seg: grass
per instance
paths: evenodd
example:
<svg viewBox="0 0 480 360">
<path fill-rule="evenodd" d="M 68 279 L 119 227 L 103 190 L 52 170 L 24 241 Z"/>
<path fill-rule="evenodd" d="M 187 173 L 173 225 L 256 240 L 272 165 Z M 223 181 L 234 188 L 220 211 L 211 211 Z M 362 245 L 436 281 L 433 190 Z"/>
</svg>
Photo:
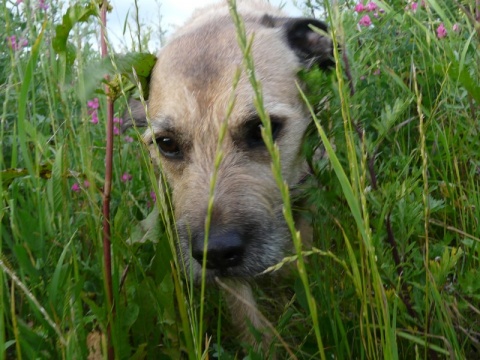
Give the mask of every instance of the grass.
<svg viewBox="0 0 480 360">
<path fill-rule="evenodd" d="M 278 155 L 269 130 L 268 114 L 262 112 L 261 89 L 251 71 L 257 110 L 265 124 L 264 138 L 273 159 L 273 171 L 284 196 L 286 216 L 297 251 L 279 264 L 296 263 L 299 270 L 282 280 L 256 288 L 260 305 L 291 353 L 278 345 L 278 358 L 399 359 L 474 359 L 480 356 L 480 279 L 479 268 L 480 236 L 480 96 L 479 13 L 472 1 L 427 0 L 415 10 L 404 1 L 377 2 L 379 9 L 357 13 L 352 2 L 307 2 L 306 9 L 329 22 L 336 45 L 336 68 L 328 75 L 315 69 L 299 74 L 306 85 L 300 89 L 314 120 L 305 140 L 305 153 L 315 175 L 303 186 L 315 232 L 314 249 L 303 249 L 293 224 L 292 211 L 297 211 L 280 176 Z M 90 48 L 100 27 L 95 5 L 84 2 L 71 17 L 73 23 L 63 48 L 52 40 L 66 10 L 53 1 L 45 11 L 33 1 L 19 5 L 3 0 L 0 24 L 8 36 L 16 35 L 15 45 L 9 37 L 0 53 L 1 124 L 0 189 L 0 358 L 86 358 L 97 350 L 107 354 L 107 328 L 110 323 L 116 358 L 258 358 L 262 356 L 250 348 L 242 355 L 219 291 L 209 286 L 196 287 L 182 277 L 174 252 L 175 231 L 172 226 L 169 197 L 155 183 L 155 173 L 137 129 L 114 137 L 113 176 L 111 202 L 112 280 L 115 316 L 107 306 L 102 240 L 102 197 L 105 175 L 106 100 L 101 80 L 107 67 L 114 76 L 129 67 L 111 51 L 114 67 L 100 62 L 100 54 Z M 122 117 L 130 87 L 122 80 L 116 86 L 115 117 Z M 255 69 L 248 52 L 250 39 L 242 37 L 241 22 L 238 18 L 239 44 L 246 55 L 245 67 Z M 312 153 L 321 142 L 327 155 L 319 159 Z M 368 14 L 372 26 L 359 26 L 359 20 Z M 87 104 L 96 96 L 99 100 L 98 110 Z M 439 25 L 445 26 L 446 36 L 438 38 Z M 99 124 L 91 123 L 94 111 L 98 114 Z M 152 210 L 156 208 L 161 216 L 158 222 Z"/>
</svg>

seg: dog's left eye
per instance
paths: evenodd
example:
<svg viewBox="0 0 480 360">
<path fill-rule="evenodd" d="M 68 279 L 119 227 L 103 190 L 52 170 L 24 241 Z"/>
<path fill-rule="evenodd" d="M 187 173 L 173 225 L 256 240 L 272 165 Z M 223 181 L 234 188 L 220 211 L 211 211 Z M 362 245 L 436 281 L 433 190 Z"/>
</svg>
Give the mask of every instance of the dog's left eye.
<svg viewBox="0 0 480 360">
<path fill-rule="evenodd" d="M 165 157 L 175 159 L 180 158 L 182 154 L 181 155 L 181 150 L 179 145 L 178 142 L 171 137 L 163 136 L 161 136 L 156 138 L 156 142 L 158 146 L 160 151 Z"/>
<path fill-rule="evenodd" d="M 254 148 L 265 145 L 261 134 L 261 130 L 263 126 L 260 119 L 257 118 L 247 122 L 246 126 L 246 130 L 245 139 L 247 144 L 250 148 Z M 278 119 L 274 117 L 271 117 L 271 125 L 272 137 L 273 141 L 276 141 L 282 127 L 282 122 Z"/>
</svg>

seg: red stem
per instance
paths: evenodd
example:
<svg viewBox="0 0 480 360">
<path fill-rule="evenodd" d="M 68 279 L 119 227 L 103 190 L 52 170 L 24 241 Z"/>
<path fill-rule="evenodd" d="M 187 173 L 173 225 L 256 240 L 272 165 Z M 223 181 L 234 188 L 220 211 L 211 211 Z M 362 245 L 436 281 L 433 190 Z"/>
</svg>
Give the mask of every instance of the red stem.
<svg viewBox="0 0 480 360">
<path fill-rule="evenodd" d="M 106 84 L 105 91 L 107 99 L 107 120 L 106 143 L 106 167 L 104 188 L 103 197 L 103 249 L 105 286 L 107 295 L 107 303 L 109 311 L 107 330 L 107 337 L 108 359 L 113 360 L 115 357 L 113 344 L 111 327 L 115 314 L 113 297 L 112 280 L 111 242 L 110 217 L 110 204 L 112 180 L 113 146 L 113 126 L 114 104 L 109 94 L 109 88 Z M 108 5 L 108 1 L 104 0 L 101 9 L 101 54 L 102 58 L 108 57 L 108 52 L 106 40 L 106 27 L 107 21 L 106 14 Z M 105 78 L 108 80 L 108 76 Z"/>
</svg>

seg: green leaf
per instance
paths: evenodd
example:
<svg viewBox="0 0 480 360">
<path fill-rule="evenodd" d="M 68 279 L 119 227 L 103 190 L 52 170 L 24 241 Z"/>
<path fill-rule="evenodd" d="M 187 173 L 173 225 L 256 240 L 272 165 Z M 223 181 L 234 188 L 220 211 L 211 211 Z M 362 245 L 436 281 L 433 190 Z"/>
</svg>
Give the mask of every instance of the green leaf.
<svg viewBox="0 0 480 360">
<path fill-rule="evenodd" d="M 148 53 L 141 53 L 136 52 L 132 53 L 129 53 L 122 55 L 116 57 L 116 64 L 118 69 L 120 73 L 125 74 L 132 74 L 132 68 L 136 71 L 137 76 L 146 78 L 150 76 L 152 69 L 156 62 L 156 56 L 152 54 Z"/>
<path fill-rule="evenodd" d="M 140 83 L 144 98 L 148 98 L 149 89 L 148 86 L 148 80 L 156 61 L 156 56 L 149 53 L 142 53 L 134 52 L 132 53 L 128 53 L 124 55 L 117 55 L 115 58 L 115 62 L 117 70 L 117 75 L 119 72 L 122 76 L 122 80 L 126 78 L 130 84 L 124 84 L 124 88 L 136 88 L 138 83 Z M 108 83 L 112 92 L 115 94 L 114 99 L 120 95 L 118 89 L 120 89 L 119 84 L 119 78 L 116 77 Z"/>
<path fill-rule="evenodd" d="M 16 260 L 20 266 L 23 272 L 30 278 L 33 283 L 39 281 L 39 271 L 35 267 L 30 256 L 28 251 L 26 247 L 28 245 L 17 244 L 19 245 L 15 245 L 13 249 L 16 257 Z"/>
<path fill-rule="evenodd" d="M 56 26 L 55 31 L 56 35 L 52 40 L 52 44 L 53 48 L 57 54 L 64 53 L 67 51 L 67 40 L 70 32 L 75 24 L 79 22 L 87 22 L 90 16 L 97 14 L 98 5 L 94 3 L 90 3 L 84 6 L 80 4 L 76 4 L 68 8 L 65 14 L 62 19 L 62 23 Z"/>
<path fill-rule="evenodd" d="M 161 235 L 161 231 L 158 210 L 155 206 L 153 211 L 138 225 L 136 226 L 131 235 L 131 238 L 127 241 L 130 243 L 144 243 L 148 241 L 155 243 L 157 243 Z"/>
<path fill-rule="evenodd" d="M 134 324 L 138 317 L 139 313 L 140 310 L 138 305 L 134 303 L 130 303 L 127 307 L 124 320 L 125 321 L 125 325 L 129 330 L 133 324 Z"/>
<path fill-rule="evenodd" d="M 156 56 L 149 53 L 143 53 L 133 52 L 131 53 L 115 55 L 113 60 L 110 58 L 105 58 L 88 66 L 85 72 L 88 75 L 85 79 L 87 93 L 91 92 L 94 88 L 98 87 L 99 82 L 103 82 L 106 75 L 110 75 L 110 79 L 106 83 L 109 87 L 110 92 L 109 96 L 114 100 L 118 98 L 122 93 L 121 89 L 127 92 L 137 88 L 139 83 L 140 84 L 144 98 L 148 98 L 148 88 L 149 78 L 156 61 Z"/>
<path fill-rule="evenodd" d="M 1 175 L 2 185 L 4 189 L 8 188 L 13 181 L 18 178 L 28 177 L 30 174 L 29 170 L 25 168 L 21 168 L 13 169 L 11 168 L 1 171 Z M 44 164 L 39 166 L 39 172 L 38 174 L 40 178 L 49 179 L 51 176 L 52 168 L 52 164 Z"/>
<path fill-rule="evenodd" d="M 64 288 L 63 284 L 65 283 L 65 279 L 70 276 L 69 272 L 69 268 L 68 264 L 65 264 L 65 258 L 70 248 L 74 236 L 72 236 L 69 242 L 65 246 L 59 258 L 54 271 L 49 285 L 48 286 L 48 295 L 51 303 L 56 304 L 58 299 L 57 299 L 59 291 L 60 291 Z"/>
<path fill-rule="evenodd" d="M 72 65 L 75 59 L 74 52 L 75 54 L 75 47 L 71 44 L 68 43 L 68 37 L 74 25 L 80 22 L 87 22 L 90 16 L 98 14 L 98 4 L 92 2 L 87 5 L 76 4 L 68 8 L 65 14 L 62 18 L 62 23 L 56 26 L 55 31 L 55 35 L 52 41 L 52 46 L 54 50 L 58 55 L 58 62 L 60 78 L 60 82 L 64 83 L 67 65 Z"/>
<path fill-rule="evenodd" d="M 458 79 L 459 82 L 477 102 L 480 102 L 480 87 L 477 81 L 474 79 L 472 77 L 468 70 L 464 68 L 460 68 L 460 67 L 457 61 L 453 61 L 448 69 L 448 74 L 453 80 Z"/>
</svg>

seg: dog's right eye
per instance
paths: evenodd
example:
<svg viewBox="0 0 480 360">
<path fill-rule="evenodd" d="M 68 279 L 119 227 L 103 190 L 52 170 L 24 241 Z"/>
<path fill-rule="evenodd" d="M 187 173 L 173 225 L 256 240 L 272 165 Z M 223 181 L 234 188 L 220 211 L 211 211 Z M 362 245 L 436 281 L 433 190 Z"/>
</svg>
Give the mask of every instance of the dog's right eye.
<svg viewBox="0 0 480 360">
<path fill-rule="evenodd" d="M 161 136 L 156 138 L 156 142 L 158 146 L 160 151 L 165 157 L 173 159 L 177 159 L 181 157 L 182 155 L 180 147 L 177 141 L 170 137 L 165 136 Z"/>
<path fill-rule="evenodd" d="M 264 146 L 264 142 L 261 134 L 262 124 L 259 118 L 255 117 L 255 118 L 247 122 L 245 128 L 246 128 L 245 137 L 246 142 L 249 148 L 255 148 Z M 277 117 L 271 116 L 271 122 L 272 140 L 276 141 L 281 131 L 282 127 L 282 123 Z"/>
</svg>

